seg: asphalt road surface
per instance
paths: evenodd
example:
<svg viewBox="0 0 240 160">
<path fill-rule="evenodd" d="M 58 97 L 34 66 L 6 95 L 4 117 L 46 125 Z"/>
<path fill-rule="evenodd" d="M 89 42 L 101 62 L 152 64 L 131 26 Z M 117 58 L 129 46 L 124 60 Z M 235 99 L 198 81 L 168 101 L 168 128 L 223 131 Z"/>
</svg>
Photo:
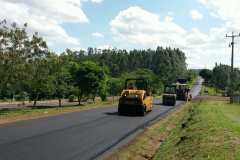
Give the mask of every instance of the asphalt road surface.
<svg viewBox="0 0 240 160">
<path fill-rule="evenodd" d="M 0 160 L 79 160 L 98 159 L 108 150 L 115 146 L 120 142 L 145 126 L 157 119 L 160 119 L 178 108 L 182 104 L 185 102 L 181 101 L 177 101 L 177 106 L 162 106 L 162 99 L 155 99 L 153 103 L 154 104 L 152 112 L 143 117 L 133 116 L 119 116 L 117 112 L 117 105 L 113 106 L 83 111 L 48 117 L 4 124 L 0 125 Z M 195 92 L 197 93 L 201 90 L 201 85 L 196 84 L 190 92 L 195 96 Z"/>
</svg>

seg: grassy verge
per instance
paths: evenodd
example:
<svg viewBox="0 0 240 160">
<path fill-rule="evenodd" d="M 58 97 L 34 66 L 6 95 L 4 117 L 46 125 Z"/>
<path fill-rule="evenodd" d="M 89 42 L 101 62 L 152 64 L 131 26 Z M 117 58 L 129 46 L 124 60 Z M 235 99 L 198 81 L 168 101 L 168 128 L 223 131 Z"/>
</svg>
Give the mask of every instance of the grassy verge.
<svg viewBox="0 0 240 160">
<path fill-rule="evenodd" d="M 194 101 L 188 103 L 167 117 L 147 129 L 147 131 L 137 138 L 134 143 L 127 148 L 123 149 L 112 157 L 110 159 L 188 159 L 240 159 L 240 108 L 239 104 L 230 105 L 228 102 L 217 101 L 219 102 L 207 101 Z M 160 149 L 156 148 L 160 146 Z"/>
<path fill-rule="evenodd" d="M 22 110 L 4 111 L 0 111 L 0 118 L 2 117 L 19 116 L 23 115 L 27 115 L 31 116 L 33 114 L 40 114 L 51 113 L 56 113 L 60 111 L 69 111 L 73 110 L 80 109 L 92 108 L 98 106 L 113 105 L 118 103 L 118 101 L 114 102 L 107 101 L 105 102 L 100 102 L 88 104 L 82 105 L 71 106 L 61 107 L 50 108 L 40 109 L 34 109 Z"/>
<path fill-rule="evenodd" d="M 202 87 L 202 93 L 205 95 L 214 95 L 215 96 L 216 95 L 215 88 L 213 87 L 209 87 L 205 85 Z M 221 92 L 220 94 L 219 89 L 217 95 L 217 96 L 221 96 Z M 204 91 L 208 91 L 208 93 L 204 93 Z"/>
<path fill-rule="evenodd" d="M 157 96 L 153 97 L 155 99 L 162 98 L 162 95 Z"/>
<path fill-rule="evenodd" d="M 240 118 L 240 105 L 237 104 L 231 105 L 226 102 L 203 101 L 199 104 L 196 104 L 200 102 L 194 102 L 194 110 L 192 113 L 188 113 L 183 119 L 182 123 L 187 123 L 187 127 L 182 129 L 181 123 L 176 126 L 171 132 L 169 137 L 164 141 L 164 145 L 161 146 L 154 159 L 240 159 Z"/>
<path fill-rule="evenodd" d="M 196 78 L 194 79 L 193 79 L 191 83 L 188 83 L 188 87 L 191 88 L 192 88 L 192 87 L 196 81 L 198 79 Z"/>
</svg>

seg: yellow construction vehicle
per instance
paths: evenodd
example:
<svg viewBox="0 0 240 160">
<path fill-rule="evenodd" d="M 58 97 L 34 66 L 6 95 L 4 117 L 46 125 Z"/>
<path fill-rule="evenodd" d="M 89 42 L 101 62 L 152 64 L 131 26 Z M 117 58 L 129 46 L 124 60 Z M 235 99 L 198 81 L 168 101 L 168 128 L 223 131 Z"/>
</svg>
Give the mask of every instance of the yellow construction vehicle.
<svg viewBox="0 0 240 160">
<path fill-rule="evenodd" d="M 186 91 L 188 94 L 189 90 L 188 88 L 187 90 L 187 79 L 177 79 L 177 83 L 175 83 L 171 84 L 176 86 L 177 96 L 177 100 L 185 100 L 186 102 L 187 98 L 185 97 Z"/>
<path fill-rule="evenodd" d="M 162 96 L 162 101 L 163 99 L 162 104 L 165 105 L 174 105 L 172 106 L 176 105 L 177 93 L 176 86 L 174 85 L 165 85 L 164 90 L 164 92 Z"/>
<path fill-rule="evenodd" d="M 153 111 L 152 110 L 153 106 L 153 99 L 152 92 L 151 88 L 148 88 L 148 81 L 145 79 L 126 79 L 125 82 L 125 88 L 122 92 L 120 96 L 118 109 L 118 113 L 121 115 L 123 115 L 131 112 L 132 113 L 138 114 L 142 116 L 145 116 L 147 112 Z"/>
<path fill-rule="evenodd" d="M 165 105 L 176 105 L 176 100 L 184 100 L 186 101 L 188 96 L 187 95 L 189 91 L 189 89 L 187 89 L 187 80 L 185 79 L 177 79 L 177 83 L 174 83 L 170 85 L 165 85 L 164 91 L 162 99 L 163 99 L 162 104 Z"/>
</svg>

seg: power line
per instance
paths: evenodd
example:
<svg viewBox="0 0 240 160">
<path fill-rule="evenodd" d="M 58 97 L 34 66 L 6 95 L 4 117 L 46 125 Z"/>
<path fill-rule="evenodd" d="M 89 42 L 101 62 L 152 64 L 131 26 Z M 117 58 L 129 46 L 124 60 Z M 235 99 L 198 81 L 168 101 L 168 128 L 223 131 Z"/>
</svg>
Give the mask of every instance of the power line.
<svg viewBox="0 0 240 160">
<path fill-rule="evenodd" d="M 234 19 L 239 7 L 240 3 L 240 2 L 239 2 L 237 7 L 233 16 L 233 20 Z"/>
</svg>

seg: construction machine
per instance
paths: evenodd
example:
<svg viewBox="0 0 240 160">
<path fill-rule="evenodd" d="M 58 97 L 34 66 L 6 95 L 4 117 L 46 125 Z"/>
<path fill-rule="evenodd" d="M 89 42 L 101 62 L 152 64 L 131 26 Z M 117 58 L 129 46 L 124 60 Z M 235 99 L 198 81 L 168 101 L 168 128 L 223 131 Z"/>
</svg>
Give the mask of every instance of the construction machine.
<svg viewBox="0 0 240 160">
<path fill-rule="evenodd" d="M 186 101 L 188 96 L 187 94 L 191 90 L 187 88 L 187 79 L 177 79 L 177 83 L 174 83 L 170 85 L 165 85 L 164 89 L 163 98 L 162 96 L 163 101 L 162 104 L 165 105 L 174 105 L 176 104 L 176 100 L 182 100 Z"/>
<path fill-rule="evenodd" d="M 118 113 L 121 115 L 127 114 L 128 113 L 132 113 L 137 114 L 143 116 L 145 116 L 147 112 L 148 112 L 152 111 L 153 105 L 152 101 L 153 103 L 152 89 L 148 86 L 148 82 L 147 79 L 142 78 L 140 79 L 126 79 L 125 82 L 125 88 L 122 92 L 120 96 L 118 109 Z"/>
<path fill-rule="evenodd" d="M 163 99 L 162 104 L 165 105 L 174 105 L 172 106 L 176 105 L 177 94 L 176 85 L 165 85 L 164 90 L 164 92 L 162 96 L 162 101 Z"/>
<path fill-rule="evenodd" d="M 186 91 L 188 94 L 189 90 L 187 87 L 187 79 L 177 79 L 177 83 L 175 83 L 171 84 L 176 86 L 177 96 L 177 100 L 185 100 L 186 102 L 187 98 L 185 97 Z"/>
</svg>

